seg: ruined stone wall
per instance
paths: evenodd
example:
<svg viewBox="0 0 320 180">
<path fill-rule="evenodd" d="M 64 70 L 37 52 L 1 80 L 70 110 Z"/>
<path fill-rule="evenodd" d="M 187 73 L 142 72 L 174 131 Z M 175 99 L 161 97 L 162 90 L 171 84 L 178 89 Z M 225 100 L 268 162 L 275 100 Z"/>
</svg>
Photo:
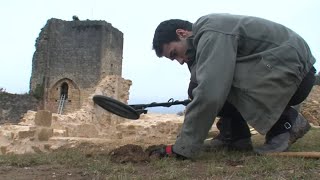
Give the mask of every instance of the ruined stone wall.
<svg viewBox="0 0 320 180">
<path fill-rule="evenodd" d="M 37 110 L 38 103 L 37 99 L 36 99 L 28 94 L 13 94 L 5 92 L 0 92 L 0 124 L 7 123 L 16 123 L 20 122 L 20 118 L 29 110 Z"/>
<path fill-rule="evenodd" d="M 116 136 L 116 130 L 114 126 L 124 121 L 124 118 L 115 115 L 103 109 L 97 105 L 91 100 L 94 95 L 107 95 L 124 103 L 127 103 L 129 96 L 129 89 L 132 83 L 130 80 L 126 80 L 121 77 L 117 75 L 110 75 L 102 79 L 86 99 L 82 106 L 79 110 L 63 115 L 52 113 L 52 123 L 46 123 L 46 117 L 37 123 L 36 112 L 30 111 L 26 114 L 22 120 L 21 119 L 20 125 L 27 126 L 34 126 L 40 123 L 44 123 L 47 126 L 53 128 L 54 136 L 70 137 L 103 138 Z M 28 133 L 33 137 L 36 133 Z M 34 128 L 29 130 L 34 132 Z M 1 135 L 1 127 L 0 129 L 0 137 Z M 25 131 L 25 128 L 22 130 Z M 39 113 L 42 114 L 43 112 Z"/>
<path fill-rule="evenodd" d="M 113 29 L 109 28 L 104 31 L 102 31 L 102 36 L 101 57 L 102 61 L 101 66 L 101 79 L 105 77 L 107 75 L 122 75 L 122 62 L 123 56 L 122 58 L 123 52 L 123 37 L 119 35 L 114 35 Z"/>
<path fill-rule="evenodd" d="M 50 19 L 42 30 L 36 42 L 36 51 L 33 58 L 32 76 L 30 82 L 30 89 L 32 93 L 43 97 L 44 101 L 44 109 L 50 110 L 56 113 L 59 102 L 61 93 L 61 85 L 66 82 L 68 86 L 68 98 L 65 104 L 64 112 L 70 112 L 80 108 L 85 98 L 91 93 L 93 89 L 101 79 L 108 75 L 117 75 L 121 76 L 122 66 L 123 33 L 112 27 L 112 25 L 104 21 L 65 21 L 57 19 Z"/>
<path fill-rule="evenodd" d="M 183 117 L 175 115 L 154 115 L 142 114 L 140 119 L 132 121 L 113 114 L 103 109 L 92 101 L 93 95 L 106 95 L 127 104 L 129 97 L 129 90 L 132 82 L 117 75 L 109 75 L 102 79 L 87 98 L 80 109 L 71 113 L 65 114 L 57 114 L 45 110 L 33 111 L 29 111 L 24 115 L 19 124 L 15 125 L 6 124 L 0 126 L 0 155 L 34 153 L 51 152 L 60 148 L 64 149 L 72 147 L 77 148 L 85 142 L 87 147 L 89 143 L 95 143 L 104 145 L 100 147 L 106 152 L 109 150 L 124 144 L 139 144 L 145 146 L 151 145 L 155 143 L 166 144 L 172 144 L 178 133 L 183 121 Z"/>
</svg>

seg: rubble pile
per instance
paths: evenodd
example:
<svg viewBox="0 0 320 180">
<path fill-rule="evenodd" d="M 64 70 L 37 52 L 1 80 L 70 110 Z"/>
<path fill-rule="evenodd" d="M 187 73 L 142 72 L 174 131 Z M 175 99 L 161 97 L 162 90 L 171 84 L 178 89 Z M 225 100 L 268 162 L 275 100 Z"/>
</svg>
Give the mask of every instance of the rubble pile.
<svg viewBox="0 0 320 180">
<path fill-rule="evenodd" d="M 314 86 L 311 92 L 308 97 L 302 104 L 301 112 L 306 119 L 308 119 L 309 122 L 316 126 L 319 126 L 320 124 L 320 86 Z"/>
<path fill-rule="evenodd" d="M 138 144 L 144 146 L 160 142 L 165 143 L 172 143 L 176 136 L 183 122 L 183 117 L 173 114 L 142 114 L 139 120 L 131 120 L 122 118 L 106 111 L 97 105 L 92 101 L 92 97 L 97 94 L 109 96 L 122 102 L 127 103 L 131 81 L 122 78 L 118 76 L 108 76 L 100 82 L 95 91 L 83 104 L 82 108 L 77 111 L 64 115 L 58 114 L 43 110 L 36 111 L 28 111 L 21 120 L 18 125 L 6 124 L 0 126 L 0 154 L 19 154 L 43 152 L 49 152 L 60 148 L 75 147 L 79 146 L 83 143 L 90 143 L 103 145 L 103 148 L 112 149 L 121 145 L 130 144 Z"/>
</svg>

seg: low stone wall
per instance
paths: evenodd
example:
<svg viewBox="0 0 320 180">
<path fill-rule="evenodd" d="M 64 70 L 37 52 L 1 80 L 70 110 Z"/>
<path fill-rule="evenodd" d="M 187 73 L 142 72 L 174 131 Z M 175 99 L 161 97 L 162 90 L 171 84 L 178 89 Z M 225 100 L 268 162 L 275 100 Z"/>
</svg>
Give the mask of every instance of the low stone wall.
<svg viewBox="0 0 320 180">
<path fill-rule="evenodd" d="M 21 117 L 29 110 L 37 110 L 38 106 L 38 100 L 32 96 L 28 94 L 13 94 L 5 92 L 1 91 L 3 92 L 0 92 L 0 124 L 7 123 L 17 123 L 19 122 Z"/>
</svg>

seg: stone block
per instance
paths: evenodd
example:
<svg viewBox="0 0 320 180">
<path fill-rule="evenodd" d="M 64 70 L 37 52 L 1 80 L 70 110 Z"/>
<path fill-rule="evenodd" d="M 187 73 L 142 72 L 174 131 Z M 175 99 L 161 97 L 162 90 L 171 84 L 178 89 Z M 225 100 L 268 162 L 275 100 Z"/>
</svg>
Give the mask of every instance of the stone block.
<svg viewBox="0 0 320 180">
<path fill-rule="evenodd" d="M 92 138 L 100 136 L 99 135 L 99 133 L 97 129 L 94 125 L 90 124 L 81 124 L 79 125 L 78 125 L 76 129 L 77 129 L 77 136 L 80 137 Z"/>
<path fill-rule="evenodd" d="M 0 149 L 1 155 L 5 155 L 7 152 L 7 147 L 5 146 L 1 146 Z"/>
<path fill-rule="evenodd" d="M 34 151 L 36 153 L 42 153 L 42 149 L 41 151 L 40 147 L 36 146 L 31 146 L 31 147 Z"/>
<path fill-rule="evenodd" d="M 40 110 L 36 113 L 35 118 L 35 125 L 39 126 L 50 127 L 52 122 L 52 112 L 45 110 Z"/>
<path fill-rule="evenodd" d="M 53 135 L 53 130 L 52 128 L 42 127 L 37 130 L 38 140 L 41 141 L 48 141 L 50 137 L 51 138 Z"/>
<path fill-rule="evenodd" d="M 4 130 L 2 131 L 0 131 L 0 136 L 1 136 L 9 140 L 12 140 L 14 137 L 14 133 L 12 131 Z"/>
<path fill-rule="evenodd" d="M 31 138 L 35 136 L 35 132 L 37 131 L 33 130 L 30 130 L 28 131 L 18 131 L 18 139 L 20 139 Z"/>
<path fill-rule="evenodd" d="M 49 149 L 53 146 L 50 144 L 44 144 L 44 149 L 47 150 L 51 150 Z"/>
<path fill-rule="evenodd" d="M 67 130 L 54 129 L 53 132 L 53 136 L 58 137 L 66 137 L 67 135 Z"/>
</svg>

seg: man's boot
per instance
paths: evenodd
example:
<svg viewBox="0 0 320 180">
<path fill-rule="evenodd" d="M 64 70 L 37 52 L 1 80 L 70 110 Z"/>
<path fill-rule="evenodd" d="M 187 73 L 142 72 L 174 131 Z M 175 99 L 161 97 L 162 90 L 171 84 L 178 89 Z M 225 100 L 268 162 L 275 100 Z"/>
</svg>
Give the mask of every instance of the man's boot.
<svg viewBox="0 0 320 180">
<path fill-rule="evenodd" d="M 287 107 L 283 114 L 281 116 L 277 123 L 273 126 L 266 136 L 266 140 L 263 146 L 254 149 L 255 152 L 259 154 L 263 154 L 277 152 L 282 152 L 287 150 L 290 146 L 292 144 L 298 139 L 302 137 L 307 133 L 311 126 L 310 125 L 306 119 L 294 109 L 290 107 Z"/>
<path fill-rule="evenodd" d="M 204 150 L 207 151 L 214 151 L 214 150 L 226 148 L 228 150 L 247 151 L 252 150 L 252 146 L 250 129 L 245 121 L 236 120 L 232 120 L 231 118 L 222 117 L 217 123 L 217 128 L 218 128 L 220 132 L 217 136 L 210 140 L 204 142 Z"/>
</svg>

